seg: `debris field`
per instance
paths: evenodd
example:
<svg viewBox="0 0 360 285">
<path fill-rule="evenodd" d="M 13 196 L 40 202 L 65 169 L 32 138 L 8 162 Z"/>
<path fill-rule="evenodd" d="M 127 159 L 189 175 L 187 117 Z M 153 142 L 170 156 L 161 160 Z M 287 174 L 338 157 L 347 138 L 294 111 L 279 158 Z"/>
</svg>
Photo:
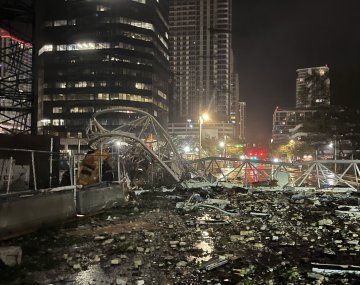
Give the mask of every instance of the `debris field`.
<svg viewBox="0 0 360 285">
<path fill-rule="evenodd" d="M 0 249 L 20 247 L 22 258 L 8 260 L 0 254 L 0 284 L 190 284 L 360 284 L 360 227 L 359 198 L 355 195 L 320 192 L 281 192 L 262 190 L 248 190 L 241 188 L 204 187 L 196 189 L 163 189 L 140 191 L 127 205 L 115 208 L 90 217 L 82 217 L 56 228 L 44 229 L 22 237 L 0 242 Z"/>
</svg>

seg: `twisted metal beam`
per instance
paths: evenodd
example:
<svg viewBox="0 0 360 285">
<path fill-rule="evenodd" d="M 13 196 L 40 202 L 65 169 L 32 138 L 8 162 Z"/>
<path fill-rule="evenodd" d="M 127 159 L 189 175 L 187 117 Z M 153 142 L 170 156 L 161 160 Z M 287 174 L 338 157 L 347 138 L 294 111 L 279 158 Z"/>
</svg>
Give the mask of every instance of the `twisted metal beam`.
<svg viewBox="0 0 360 285">
<path fill-rule="evenodd" d="M 89 144 L 90 148 L 94 149 L 98 149 L 101 144 L 114 139 L 126 139 L 131 145 L 136 145 L 136 144 L 150 154 L 153 159 L 177 182 L 182 181 L 188 172 L 187 168 L 181 157 L 174 146 L 172 141 L 167 132 L 159 122 L 151 115 L 145 111 L 129 107 L 120 107 L 118 108 L 102 110 L 95 113 L 91 118 L 88 130 Z M 127 121 L 113 129 L 110 129 L 102 125 L 98 120 L 99 116 L 113 113 L 130 113 L 139 117 L 135 119 Z M 152 135 L 152 141 L 148 143 L 148 136 Z"/>
</svg>

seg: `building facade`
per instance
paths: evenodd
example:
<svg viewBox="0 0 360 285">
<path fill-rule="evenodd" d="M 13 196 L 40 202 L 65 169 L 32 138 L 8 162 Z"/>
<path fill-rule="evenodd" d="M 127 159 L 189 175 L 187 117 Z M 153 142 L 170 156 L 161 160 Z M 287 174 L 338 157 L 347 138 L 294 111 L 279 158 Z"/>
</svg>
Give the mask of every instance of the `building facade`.
<svg viewBox="0 0 360 285">
<path fill-rule="evenodd" d="M 329 69 L 326 65 L 321 67 L 316 67 L 301 69 L 297 69 L 296 92 L 296 107 L 301 109 L 306 108 L 315 108 L 329 106 L 330 104 L 330 88 Z"/>
<path fill-rule="evenodd" d="M 231 122 L 231 114 L 235 112 L 234 96 L 232 96 L 231 77 L 233 70 L 232 66 L 233 62 L 231 52 L 232 43 L 231 39 L 232 19 L 232 0 L 170 0 L 169 24 L 170 28 L 170 64 L 173 77 L 173 92 L 176 104 L 171 107 L 178 115 L 177 121 L 186 122 L 189 118 L 196 122 L 202 112 L 208 112 L 213 122 Z"/>
<path fill-rule="evenodd" d="M 202 125 L 202 138 L 208 138 L 223 139 L 226 137 L 235 137 L 235 131 L 234 124 L 228 123 L 222 122 L 224 123 L 206 123 Z M 193 123 L 189 121 L 185 123 L 168 123 L 168 131 L 170 135 L 177 136 L 184 138 L 191 137 L 199 137 L 199 123 Z"/>
<path fill-rule="evenodd" d="M 45 133 L 50 133 L 71 139 L 83 135 L 92 114 L 99 110 L 124 106 L 140 108 L 155 116 L 160 122 L 166 125 L 168 118 L 169 86 L 168 23 L 168 0 L 128 0 L 116 1 L 98 0 L 94 1 L 76 0 L 48 0 L 46 1 L 37 1 L 36 11 L 38 12 L 36 19 L 37 61 L 36 70 L 37 74 L 38 112 L 39 128 Z M 117 126 L 120 122 L 118 118 L 104 117 L 101 123 L 107 126 Z M 128 115 L 124 114 L 124 121 Z"/>
<path fill-rule="evenodd" d="M 291 134 L 290 130 L 294 128 L 298 125 L 312 118 L 316 112 L 316 110 L 306 109 L 288 109 L 284 110 L 277 107 L 274 112 L 273 117 L 272 143 L 287 143 L 290 139 Z"/>
<path fill-rule="evenodd" d="M 245 136 L 246 114 L 246 102 L 239 102 L 239 111 L 238 126 L 239 124 L 238 131 L 239 129 L 238 138 L 241 140 L 239 141 L 245 142 L 246 140 Z"/>
</svg>

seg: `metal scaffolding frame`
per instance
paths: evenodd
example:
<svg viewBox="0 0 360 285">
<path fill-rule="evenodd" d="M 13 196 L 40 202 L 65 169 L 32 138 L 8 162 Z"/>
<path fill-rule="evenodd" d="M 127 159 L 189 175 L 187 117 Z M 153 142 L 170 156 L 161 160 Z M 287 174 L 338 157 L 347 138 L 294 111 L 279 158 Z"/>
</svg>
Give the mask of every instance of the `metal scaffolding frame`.
<svg viewBox="0 0 360 285">
<path fill-rule="evenodd" d="M 4 0 L 0 0 L 1 9 L 0 14 L 0 36 L 1 40 L 0 51 L 0 132 L 11 134 L 28 134 L 36 132 L 35 111 L 35 98 L 33 88 L 33 69 L 32 65 L 33 51 L 31 31 L 33 26 L 34 14 L 34 1 L 30 0 L 22 0 L 16 1 Z"/>
<path fill-rule="evenodd" d="M 32 72 L 32 65 L 31 61 L 32 55 L 32 45 L 24 42 L 14 37 L 8 33 L 3 32 L 0 36 L 3 42 L 2 46 L 0 48 L 1 73 L 0 82 L 0 128 L 3 132 L 11 134 L 26 133 L 31 133 L 32 128 L 31 121 L 33 110 L 33 96 L 32 83 L 33 79 Z"/>
</svg>

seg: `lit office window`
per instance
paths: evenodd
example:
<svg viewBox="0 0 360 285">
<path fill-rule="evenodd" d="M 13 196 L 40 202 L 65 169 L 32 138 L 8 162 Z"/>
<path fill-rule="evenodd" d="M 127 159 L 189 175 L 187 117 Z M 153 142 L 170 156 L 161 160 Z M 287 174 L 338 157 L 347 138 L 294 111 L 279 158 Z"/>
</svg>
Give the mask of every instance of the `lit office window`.
<svg viewBox="0 0 360 285">
<path fill-rule="evenodd" d="M 66 82 L 56 82 L 55 87 L 58 88 L 66 88 L 67 86 Z"/>
<path fill-rule="evenodd" d="M 52 125 L 55 126 L 64 126 L 64 120 L 62 119 L 55 119 L 53 120 L 52 121 Z"/>
<path fill-rule="evenodd" d="M 161 91 L 159 89 L 158 91 L 158 95 L 164 99 L 166 100 L 167 99 L 167 95 Z"/>
<path fill-rule="evenodd" d="M 67 20 L 55 20 L 54 22 L 54 26 L 66 26 L 67 24 Z"/>
<path fill-rule="evenodd" d="M 109 10 L 109 7 L 102 5 L 97 5 L 96 10 L 100 12 L 107 11 Z"/>
<path fill-rule="evenodd" d="M 70 109 L 70 113 L 89 113 L 94 112 L 94 108 L 92 107 L 74 107 Z"/>
<path fill-rule="evenodd" d="M 97 99 L 100 100 L 109 100 L 109 94 L 107 93 L 98 93 L 97 95 Z"/>
<path fill-rule="evenodd" d="M 56 50 L 59 51 L 66 51 L 67 47 L 66 45 L 57 45 L 57 46 Z"/>
<path fill-rule="evenodd" d="M 137 27 L 146 29 L 153 30 L 154 32 L 154 28 L 153 24 L 146 22 L 144 22 L 127 18 L 121 17 L 116 17 L 113 22 L 116 23 L 126 24 Z"/>
<path fill-rule="evenodd" d="M 39 49 L 38 54 L 39 55 L 40 55 L 45 52 L 48 52 L 53 51 L 53 45 L 49 44 L 48 45 L 44 45 L 43 47 Z"/>
<path fill-rule="evenodd" d="M 53 107 L 52 112 L 55 114 L 62 113 L 62 107 Z"/>
<path fill-rule="evenodd" d="M 135 88 L 138 89 L 147 90 L 151 90 L 151 85 L 143 83 L 137 83 L 139 82 L 135 83 Z"/>
</svg>

